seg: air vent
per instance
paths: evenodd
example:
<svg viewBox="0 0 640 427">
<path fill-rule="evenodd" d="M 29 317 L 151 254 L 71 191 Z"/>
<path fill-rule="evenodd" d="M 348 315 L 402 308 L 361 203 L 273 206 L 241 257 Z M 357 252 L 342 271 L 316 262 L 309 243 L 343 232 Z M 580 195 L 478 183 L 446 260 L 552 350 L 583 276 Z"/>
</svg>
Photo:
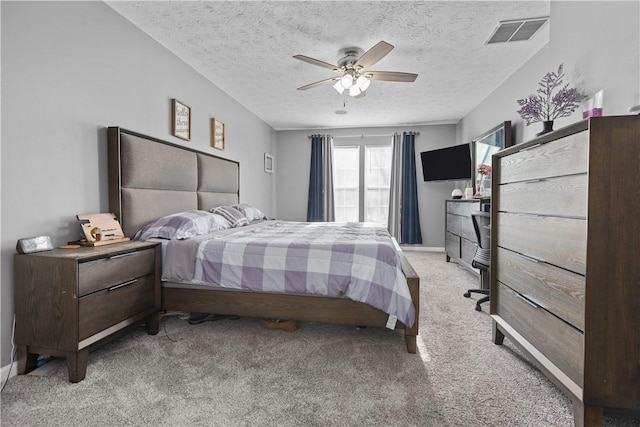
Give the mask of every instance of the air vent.
<svg viewBox="0 0 640 427">
<path fill-rule="evenodd" d="M 528 40 L 549 20 L 549 17 L 540 17 L 538 18 L 531 18 L 519 20 L 501 21 L 486 42 L 486 44 L 502 43 L 509 42 Z"/>
</svg>

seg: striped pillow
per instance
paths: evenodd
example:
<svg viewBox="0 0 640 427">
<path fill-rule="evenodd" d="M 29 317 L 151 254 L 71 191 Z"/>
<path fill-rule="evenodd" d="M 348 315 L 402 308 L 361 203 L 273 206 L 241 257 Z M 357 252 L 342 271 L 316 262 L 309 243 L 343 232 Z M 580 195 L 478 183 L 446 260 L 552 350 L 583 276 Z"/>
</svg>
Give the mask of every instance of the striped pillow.
<svg viewBox="0 0 640 427">
<path fill-rule="evenodd" d="M 242 204 L 233 205 L 232 207 L 239 211 L 248 219 L 249 223 L 253 223 L 254 221 L 263 220 L 267 219 L 267 216 L 259 209 L 253 206 L 246 204 L 242 203 Z"/>
<path fill-rule="evenodd" d="M 248 225 L 249 223 L 248 219 L 238 210 L 230 206 L 220 206 L 210 210 L 210 212 L 220 215 L 226 219 L 230 222 L 232 227 L 238 227 Z"/>
</svg>

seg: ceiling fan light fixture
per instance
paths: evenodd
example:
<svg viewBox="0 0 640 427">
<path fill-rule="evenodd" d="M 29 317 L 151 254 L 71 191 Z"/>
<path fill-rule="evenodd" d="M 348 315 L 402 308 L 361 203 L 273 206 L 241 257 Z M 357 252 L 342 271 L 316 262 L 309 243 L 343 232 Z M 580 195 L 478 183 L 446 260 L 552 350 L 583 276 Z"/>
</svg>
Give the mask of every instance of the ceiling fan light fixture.
<svg viewBox="0 0 640 427">
<path fill-rule="evenodd" d="M 372 80 L 376 80 L 400 82 L 414 82 L 418 74 L 390 71 L 366 71 L 372 66 L 388 54 L 395 47 L 385 41 L 381 41 L 363 53 L 362 49 L 354 47 L 342 49 L 341 53 L 345 56 L 339 60 L 337 66 L 329 63 L 303 55 L 293 55 L 295 59 L 339 73 L 339 76 L 328 78 L 297 88 L 299 90 L 305 90 L 330 83 L 336 91 L 342 95 L 348 88 L 350 97 L 359 98 L 365 96 L 366 91 L 370 85 Z"/>
<path fill-rule="evenodd" d="M 356 81 L 356 86 L 363 92 L 368 88 L 371 82 L 371 80 L 364 75 L 360 75 Z"/>
<path fill-rule="evenodd" d="M 351 74 L 345 74 L 340 80 L 340 82 L 341 86 L 345 89 L 350 89 L 353 85 L 353 78 Z"/>
</svg>

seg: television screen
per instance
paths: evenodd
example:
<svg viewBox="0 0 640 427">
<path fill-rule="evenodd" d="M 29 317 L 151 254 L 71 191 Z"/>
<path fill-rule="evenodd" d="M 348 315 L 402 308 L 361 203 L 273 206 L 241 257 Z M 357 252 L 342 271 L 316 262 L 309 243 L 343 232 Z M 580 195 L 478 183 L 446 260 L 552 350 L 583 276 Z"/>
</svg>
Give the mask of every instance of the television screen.
<svg viewBox="0 0 640 427">
<path fill-rule="evenodd" d="M 463 144 L 435 150 L 421 152 L 421 158 L 424 181 L 457 180 L 468 179 L 472 179 L 471 153 L 469 144 Z"/>
</svg>

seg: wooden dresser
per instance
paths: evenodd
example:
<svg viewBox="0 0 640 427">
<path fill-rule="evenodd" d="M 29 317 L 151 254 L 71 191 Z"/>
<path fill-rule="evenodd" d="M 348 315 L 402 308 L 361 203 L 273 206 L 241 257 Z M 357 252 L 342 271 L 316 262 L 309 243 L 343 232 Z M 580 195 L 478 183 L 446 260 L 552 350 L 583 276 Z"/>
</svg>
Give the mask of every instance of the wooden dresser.
<svg viewBox="0 0 640 427">
<path fill-rule="evenodd" d="M 636 416 L 640 414 L 640 116 L 591 118 L 499 152 L 493 156 L 491 298 L 494 342 L 501 345 L 505 336 L 518 345 L 539 368 L 573 400 L 575 425 L 602 425 L 604 411 Z"/>
<path fill-rule="evenodd" d="M 475 253 L 476 245 L 476 238 L 471 217 L 471 212 L 480 211 L 485 204 L 489 203 L 490 199 L 456 199 L 456 200 L 445 200 L 445 250 L 447 262 L 453 261 L 458 263 L 473 272 L 479 274 L 478 270 L 472 267 L 471 263 Z"/>
<path fill-rule="evenodd" d="M 67 360 L 70 382 L 79 382 L 85 377 L 89 351 L 127 327 L 146 322 L 148 334 L 158 333 L 158 312 L 160 308 L 161 248 L 157 242 L 131 242 L 74 249 L 55 249 L 51 251 L 28 254 L 16 254 L 14 260 L 15 292 L 15 341 L 18 351 L 18 374 L 24 374 L 35 369 L 38 355 L 64 356 Z"/>
</svg>

